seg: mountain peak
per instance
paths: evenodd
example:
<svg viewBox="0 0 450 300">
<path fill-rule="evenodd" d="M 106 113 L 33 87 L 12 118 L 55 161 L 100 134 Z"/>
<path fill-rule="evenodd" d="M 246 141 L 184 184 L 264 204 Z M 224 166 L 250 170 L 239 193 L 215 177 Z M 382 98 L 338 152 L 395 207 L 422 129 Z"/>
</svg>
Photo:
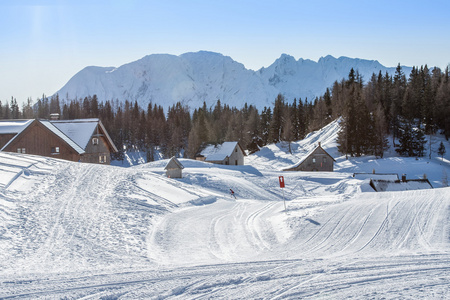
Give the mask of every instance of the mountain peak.
<svg viewBox="0 0 450 300">
<path fill-rule="evenodd" d="M 209 106 L 213 106 L 219 98 L 222 103 L 240 108 L 246 103 L 261 109 L 265 106 L 270 106 L 278 94 L 284 94 L 288 102 L 295 98 L 310 99 L 321 96 L 336 81 L 347 77 L 351 68 L 355 69 L 365 78 L 370 78 L 372 74 L 380 71 L 395 74 L 395 67 L 387 68 L 375 61 L 349 58 L 341 56 L 337 59 L 330 55 L 320 58 L 318 62 L 301 59 L 297 60 L 292 56 L 284 53 L 271 65 L 258 71 L 249 70 L 241 63 L 235 61 L 230 57 L 219 53 L 201 50 L 203 51 L 185 53 L 178 56 L 169 54 L 156 54 L 148 55 L 139 60 L 115 68 L 89 67 L 85 68 L 73 76 L 66 85 L 57 92 L 61 97 L 68 95 L 69 99 L 82 98 L 96 94 L 100 101 L 119 99 L 121 101 L 136 101 L 144 108 L 150 102 L 161 105 L 166 109 L 179 101 L 185 102 L 193 109 L 202 106 L 204 101 Z M 404 68 L 405 75 L 409 74 L 410 69 Z"/>
</svg>

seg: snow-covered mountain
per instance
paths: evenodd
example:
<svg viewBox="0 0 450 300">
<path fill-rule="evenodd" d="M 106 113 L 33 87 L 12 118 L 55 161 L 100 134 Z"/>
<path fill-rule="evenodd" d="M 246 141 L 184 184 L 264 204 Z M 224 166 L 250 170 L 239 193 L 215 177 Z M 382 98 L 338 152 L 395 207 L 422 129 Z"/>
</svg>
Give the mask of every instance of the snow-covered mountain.
<svg viewBox="0 0 450 300">
<path fill-rule="evenodd" d="M 395 67 L 388 68 L 373 60 L 356 59 L 345 57 L 335 58 L 331 56 L 321 57 L 318 62 L 302 59 L 296 60 L 291 56 L 284 54 L 270 66 L 256 71 L 246 69 L 244 65 L 227 56 L 213 52 L 202 51 L 193 53 L 186 53 L 179 56 L 164 54 L 154 54 L 116 68 L 112 67 L 86 67 L 75 75 L 57 93 L 64 98 L 68 95 L 69 99 L 82 98 L 96 94 L 100 101 L 110 100 L 131 101 L 136 101 L 144 108 L 150 102 L 158 104 L 166 108 L 180 101 L 192 108 L 201 107 L 204 101 L 209 106 L 213 106 L 219 98 L 223 103 L 240 108 L 246 102 L 260 108 L 271 106 L 274 100 L 279 93 L 283 94 L 289 102 L 296 98 L 313 100 L 316 96 L 322 96 L 327 87 L 331 87 L 334 81 L 347 77 L 351 68 L 358 70 L 365 80 L 369 80 L 372 74 L 380 72 L 394 74 Z M 403 67 L 404 74 L 409 74 L 411 68 Z"/>
</svg>

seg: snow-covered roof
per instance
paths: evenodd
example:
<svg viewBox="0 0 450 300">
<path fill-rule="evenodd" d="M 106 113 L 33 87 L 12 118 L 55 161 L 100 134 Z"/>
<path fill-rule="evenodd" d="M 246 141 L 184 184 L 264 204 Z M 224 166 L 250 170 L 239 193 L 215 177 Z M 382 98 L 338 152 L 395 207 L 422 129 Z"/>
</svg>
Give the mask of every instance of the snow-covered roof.
<svg viewBox="0 0 450 300">
<path fill-rule="evenodd" d="M 206 157 L 205 161 L 221 161 L 225 159 L 227 157 L 231 156 L 231 155 L 238 144 L 238 142 L 225 142 L 219 145 L 209 145 L 204 149 L 201 151 L 200 155 Z"/>
<path fill-rule="evenodd" d="M 83 149 L 85 149 L 91 138 L 99 122 L 99 119 L 78 119 L 74 120 L 56 120 L 48 121 L 52 124 L 79 146 Z"/>
<path fill-rule="evenodd" d="M 354 178 L 362 180 L 367 179 L 385 180 L 396 181 L 394 180 L 399 180 L 398 174 L 392 173 L 354 173 L 353 176 Z"/>
<path fill-rule="evenodd" d="M 17 134 L 19 133 L 27 127 L 34 120 L 8 120 L 6 121 L 0 121 L 0 134 Z"/>
<path fill-rule="evenodd" d="M 76 143 L 61 131 L 56 127 L 54 125 L 52 122 L 44 120 L 40 120 L 40 123 L 43 125 L 63 140 L 71 147 L 77 152 L 80 154 L 84 154 L 85 152 L 83 148 L 82 148 Z"/>
<path fill-rule="evenodd" d="M 431 189 L 433 188 L 428 180 L 424 179 L 416 179 L 414 180 L 408 180 L 404 181 L 398 180 L 393 181 L 389 180 L 370 180 L 370 184 L 375 190 L 379 192 L 386 191 L 403 191 L 414 190 Z"/>
<path fill-rule="evenodd" d="M 170 169 L 176 169 L 176 168 L 180 169 L 184 169 L 184 167 L 175 156 L 173 156 L 168 163 L 165 168 L 165 170 Z"/>
<path fill-rule="evenodd" d="M 43 125 L 63 140 L 79 154 L 84 154 L 91 137 L 95 132 L 98 125 L 101 129 L 103 135 L 104 134 L 114 151 L 118 151 L 100 120 L 96 117 L 91 119 L 61 120 L 37 120 Z M 35 120 L 31 119 L 29 120 L 16 120 L 0 121 L 0 134 L 15 134 L 15 137 L 10 140 L 2 149 L 6 147 L 25 129 Z"/>
</svg>

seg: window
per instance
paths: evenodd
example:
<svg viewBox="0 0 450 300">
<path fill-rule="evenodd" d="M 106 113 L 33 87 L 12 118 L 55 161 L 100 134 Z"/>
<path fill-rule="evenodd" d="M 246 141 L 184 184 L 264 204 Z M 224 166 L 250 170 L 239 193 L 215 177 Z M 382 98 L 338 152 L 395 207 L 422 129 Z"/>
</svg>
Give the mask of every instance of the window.
<svg viewBox="0 0 450 300">
<path fill-rule="evenodd" d="M 17 153 L 21 153 L 25 154 L 26 153 L 26 149 L 24 148 L 17 148 Z"/>
<path fill-rule="evenodd" d="M 51 147 L 51 154 L 59 154 L 60 152 L 60 148 L 58 147 Z"/>
<path fill-rule="evenodd" d="M 315 163 L 316 163 L 316 158 L 312 158 L 312 162 Z"/>
<path fill-rule="evenodd" d="M 98 145 L 99 141 L 98 142 L 98 138 L 92 138 L 92 144 L 94 145 Z"/>
<path fill-rule="evenodd" d="M 99 163 L 106 163 L 107 162 L 106 159 L 106 155 L 100 155 L 99 158 Z"/>
<path fill-rule="evenodd" d="M 323 163 L 326 163 L 326 157 L 323 157 Z"/>
</svg>

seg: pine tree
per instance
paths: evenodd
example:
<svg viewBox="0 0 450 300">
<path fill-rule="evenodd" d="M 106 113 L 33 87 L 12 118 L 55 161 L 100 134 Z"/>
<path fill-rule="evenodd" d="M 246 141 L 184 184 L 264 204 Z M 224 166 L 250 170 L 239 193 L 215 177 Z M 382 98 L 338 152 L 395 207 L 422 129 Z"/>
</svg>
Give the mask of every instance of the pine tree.
<svg viewBox="0 0 450 300">
<path fill-rule="evenodd" d="M 272 112 L 270 107 L 264 107 L 264 108 L 261 115 L 261 127 L 260 125 L 261 131 L 261 135 L 262 145 L 267 145 L 269 142 L 270 129 L 270 125 L 272 120 Z"/>
<path fill-rule="evenodd" d="M 444 145 L 442 141 L 441 141 L 440 145 L 438 149 L 438 153 L 441 157 L 441 158 L 443 162 L 443 157 L 446 152 L 445 146 Z"/>
<path fill-rule="evenodd" d="M 405 120 L 402 124 L 400 128 L 400 135 L 399 144 L 396 149 L 396 150 L 400 155 L 412 157 L 413 156 L 423 157 L 424 155 L 426 140 L 424 131 L 420 123 L 416 124 L 409 120 Z"/>
<path fill-rule="evenodd" d="M 279 94 L 278 95 L 275 101 L 272 118 L 270 126 L 269 137 L 269 142 L 272 143 L 276 143 L 282 140 L 282 135 L 283 127 L 285 122 L 284 118 L 285 100 L 283 95 Z"/>
<path fill-rule="evenodd" d="M 399 143 L 397 146 L 396 151 L 402 156 L 414 156 L 414 145 L 413 130 L 411 122 L 407 121 L 400 123 L 399 130 Z"/>
<path fill-rule="evenodd" d="M 373 125 L 374 123 L 373 152 L 375 156 L 383 158 L 385 151 L 389 149 L 388 141 L 386 135 L 387 129 L 387 125 L 385 119 L 383 110 L 380 103 L 373 117 L 374 118 Z"/>
<path fill-rule="evenodd" d="M 261 135 L 261 130 L 260 126 L 261 124 L 260 117 L 256 108 L 254 108 L 254 109 L 250 111 L 250 114 L 248 119 L 246 123 L 246 130 L 249 134 L 251 139 L 249 143 L 245 147 L 251 152 L 249 153 L 253 153 L 259 150 L 259 148 L 263 146 L 263 143 Z"/>
<path fill-rule="evenodd" d="M 424 156 L 426 140 L 425 136 L 425 132 L 420 123 L 417 126 L 416 130 L 414 130 L 414 134 L 413 135 L 414 139 L 413 144 L 414 142 L 414 149 L 415 155 L 419 157 L 423 157 Z"/>
</svg>

